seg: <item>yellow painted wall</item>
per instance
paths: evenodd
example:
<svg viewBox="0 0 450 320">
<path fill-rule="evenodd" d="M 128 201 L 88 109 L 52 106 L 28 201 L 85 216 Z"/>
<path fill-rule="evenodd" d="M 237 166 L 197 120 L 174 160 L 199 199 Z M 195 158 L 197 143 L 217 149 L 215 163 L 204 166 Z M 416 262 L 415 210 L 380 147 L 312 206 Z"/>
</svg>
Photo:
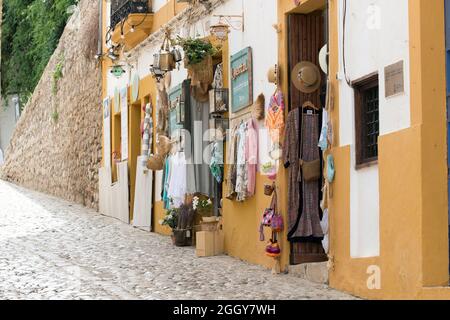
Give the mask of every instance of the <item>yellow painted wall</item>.
<svg viewBox="0 0 450 320">
<path fill-rule="evenodd" d="M 334 147 L 332 151 L 335 157 L 337 175 L 334 185 L 334 195 L 330 202 L 331 255 L 334 264 L 330 274 L 330 286 L 367 298 L 386 299 L 395 298 L 450 299 L 450 291 L 448 287 L 448 251 L 446 136 L 445 72 L 443 2 L 439 0 L 409 0 L 411 99 L 411 128 L 379 137 L 380 232 L 381 253 L 379 257 L 367 259 L 351 259 L 350 254 L 350 146 Z M 330 0 L 330 57 L 331 77 L 336 94 L 338 83 L 334 76 L 338 69 L 337 0 Z M 366 283 L 368 278 L 367 269 L 371 264 L 381 267 L 381 290 L 369 290 Z M 339 103 L 336 98 L 335 112 L 331 115 L 334 123 L 338 122 Z"/>
</svg>

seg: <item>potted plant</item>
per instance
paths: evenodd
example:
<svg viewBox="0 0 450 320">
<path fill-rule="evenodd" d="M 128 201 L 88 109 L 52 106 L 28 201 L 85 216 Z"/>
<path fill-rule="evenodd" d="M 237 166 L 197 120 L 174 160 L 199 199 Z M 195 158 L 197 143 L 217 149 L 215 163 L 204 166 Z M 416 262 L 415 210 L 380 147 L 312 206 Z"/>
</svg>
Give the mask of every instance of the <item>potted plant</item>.
<svg viewBox="0 0 450 320">
<path fill-rule="evenodd" d="M 192 200 L 192 208 L 202 217 L 202 221 L 207 223 L 214 222 L 216 221 L 216 217 L 213 216 L 213 204 L 210 198 L 201 198 L 198 196 L 194 196 Z"/>
<path fill-rule="evenodd" d="M 171 237 L 172 241 L 175 245 L 174 229 L 178 228 L 177 227 L 179 212 L 179 208 L 172 208 L 167 210 L 166 209 L 165 217 L 159 221 L 160 225 L 164 226 L 168 226 L 172 231 Z"/>
<path fill-rule="evenodd" d="M 211 83 L 213 78 L 213 73 L 212 56 L 215 54 L 216 50 L 212 44 L 209 41 L 198 38 L 185 38 L 177 37 L 177 43 L 183 48 L 184 54 L 184 65 L 188 70 L 193 80 L 204 83 Z"/>
</svg>

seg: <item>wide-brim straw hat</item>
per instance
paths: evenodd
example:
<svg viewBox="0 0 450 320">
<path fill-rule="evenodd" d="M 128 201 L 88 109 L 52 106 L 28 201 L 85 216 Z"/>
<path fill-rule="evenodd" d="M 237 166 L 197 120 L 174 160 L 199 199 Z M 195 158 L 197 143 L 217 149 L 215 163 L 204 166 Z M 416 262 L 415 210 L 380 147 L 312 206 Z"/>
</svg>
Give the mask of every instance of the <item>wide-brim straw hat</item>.
<svg viewBox="0 0 450 320">
<path fill-rule="evenodd" d="M 320 69 L 314 64 L 308 61 L 303 61 L 294 66 L 292 73 L 292 81 L 295 87 L 300 91 L 304 93 L 311 93 L 319 89 L 321 84 L 321 76 Z"/>
</svg>

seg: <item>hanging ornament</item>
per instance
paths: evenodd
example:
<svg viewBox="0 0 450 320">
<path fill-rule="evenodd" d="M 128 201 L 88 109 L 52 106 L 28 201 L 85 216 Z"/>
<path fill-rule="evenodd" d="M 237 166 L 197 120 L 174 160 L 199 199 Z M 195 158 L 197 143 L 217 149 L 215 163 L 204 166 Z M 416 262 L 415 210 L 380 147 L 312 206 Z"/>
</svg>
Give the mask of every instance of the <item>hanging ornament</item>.
<svg viewBox="0 0 450 320">
<path fill-rule="evenodd" d="M 122 65 L 113 65 L 110 72 L 117 78 L 119 78 L 126 72 Z"/>
</svg>

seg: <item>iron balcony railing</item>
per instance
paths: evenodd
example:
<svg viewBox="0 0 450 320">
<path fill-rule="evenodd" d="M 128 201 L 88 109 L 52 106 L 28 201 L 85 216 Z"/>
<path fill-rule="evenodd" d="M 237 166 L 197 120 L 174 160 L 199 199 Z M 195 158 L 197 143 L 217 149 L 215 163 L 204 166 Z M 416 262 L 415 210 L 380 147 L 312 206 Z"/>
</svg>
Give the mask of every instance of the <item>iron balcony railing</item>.
<svg viewBox="0 0 450 320">
<path fill-rule="evenodd" d="M 111 0 L 111 28 L 114 29 L 116 25 L 117 25 L 123 20 L 127 18 L 130 14 L 137 13 L 150 13 L 152 10 L 151 5 L 151 1 L 145 0 L 147 1 L 131 0 Z"/>
</svg>

